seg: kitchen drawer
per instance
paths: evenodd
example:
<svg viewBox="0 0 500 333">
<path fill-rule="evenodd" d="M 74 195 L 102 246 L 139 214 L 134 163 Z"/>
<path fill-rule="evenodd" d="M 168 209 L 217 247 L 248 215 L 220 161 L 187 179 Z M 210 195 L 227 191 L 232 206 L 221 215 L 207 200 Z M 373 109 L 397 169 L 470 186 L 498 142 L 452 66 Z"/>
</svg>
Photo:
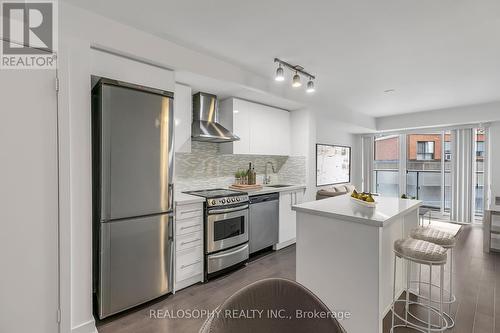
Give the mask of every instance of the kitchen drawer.
<svg viewBox="0 0 500 333">
<path fill-rule="evenodd" d="M 193 204 L 181 205 L 177 205 L 176 208 L 176 219 L 178 220 L 189 219 L 194 217 L 203 216 L 203 204 L 201 203 L 195 203 Z"/>
<path fill-rule="evenodd" d="M 500 215 L 495 214 L 491 214 L 491 231 L 498 232 L 500 232 Z"/>
<path fill-rule="evenodd" d="M 491 238 L 490 249 L 496 251 L 500 251 L 500 234 L 491 234 Z"/>
<path fill-rule="evenodd" d="M 202 273 L 203 271 L 203 255 L 201 246 L 196 247 L 180 251 L 176 253 L 176 281 L 181 281 Z"/>
<path fill-rule="evenodd" d="M 184 220 L 176 220 L 176 236 L 178 236 L 190 233 L 196 232 L 202 230 L 203 220 L 204 219 L 200 216 Z"/>
<path fill-rule="evenodd" d="M 194 232 L 191 233 L 178 236 L 176 240 L 176 251 L 180 251 L 194 247 L 199 246 L 201 246 L 203 241 L 203 234 L 201 230 L 200 231 Z"/>
</svg>

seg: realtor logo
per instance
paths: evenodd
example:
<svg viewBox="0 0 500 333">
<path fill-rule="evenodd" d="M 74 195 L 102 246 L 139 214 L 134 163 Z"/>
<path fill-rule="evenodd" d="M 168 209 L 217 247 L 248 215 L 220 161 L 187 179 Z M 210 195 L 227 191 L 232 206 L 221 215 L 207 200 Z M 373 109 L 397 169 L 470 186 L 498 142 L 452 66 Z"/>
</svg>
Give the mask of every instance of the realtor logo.
<svg viewBox="0 0 500 333">
<path fill-rule="evenodd" d="M 5 69 L 50 69 L 56 67 L 57 25 L 56 26 L 57 14 L 56 16 L 57 2 L 50 1 L 32 1 L 22 2 L 6 1 L 2 2 L 2 31 L 0 35 L 2 38 L 2 48 L 0 68 Z"/>
</svg>

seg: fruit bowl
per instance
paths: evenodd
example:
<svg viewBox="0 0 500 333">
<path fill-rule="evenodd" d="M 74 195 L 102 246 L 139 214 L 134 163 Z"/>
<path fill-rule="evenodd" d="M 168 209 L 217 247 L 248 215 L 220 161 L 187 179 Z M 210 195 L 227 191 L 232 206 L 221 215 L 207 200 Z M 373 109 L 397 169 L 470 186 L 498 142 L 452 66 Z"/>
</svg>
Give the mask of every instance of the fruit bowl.
<svg viewBox="0 0 500 333">
<path fill-rule="evenodd" d="M 359 204 L 367 207 L 374 208 L 376 207 L 377 203 L 376 201 L 372 202 L 368 202 L 357 198 L 351 197 L 350 197 L 352 201 L 353 201 Z"/>
<path fill-rule="evenodd" d="M 373 197 L 373 195 L 374 194 L 362 192 L 364 193 L 358 193 L 355 189 L 350 196 L 351 199 L 356 202 L 367 207 L 376 207 L 376 202 Z"/>
</svg>

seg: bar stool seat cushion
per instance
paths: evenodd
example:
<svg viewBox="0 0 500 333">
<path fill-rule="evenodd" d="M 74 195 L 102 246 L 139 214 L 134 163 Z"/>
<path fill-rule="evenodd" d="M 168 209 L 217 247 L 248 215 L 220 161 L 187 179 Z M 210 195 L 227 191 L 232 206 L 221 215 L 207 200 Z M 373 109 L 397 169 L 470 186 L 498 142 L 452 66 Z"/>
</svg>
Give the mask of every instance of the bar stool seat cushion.
<svg viewBox="0 0 500 333">
<path fill-rule="evenodd" d="M 418 261 L 424 261 L 429 262 L 442 263 L 446 262 L 447 256 L 447 250 L 441 246 L 436 244 L 421 240 L 411 238 L 397 239 L 394 244 L 394 251 L 404 257 Z"/>
<path fill-rule="evenodd" d="M 439 230 L 435 228 L 424 226 L 425 227 L 420 226 L 411 230 L 410 237 L 412 238 L 429 242 L 439 245 L 446 248 L 454 247 L 455 245 L 456 239 L 453 234 Z"/>
</svg>

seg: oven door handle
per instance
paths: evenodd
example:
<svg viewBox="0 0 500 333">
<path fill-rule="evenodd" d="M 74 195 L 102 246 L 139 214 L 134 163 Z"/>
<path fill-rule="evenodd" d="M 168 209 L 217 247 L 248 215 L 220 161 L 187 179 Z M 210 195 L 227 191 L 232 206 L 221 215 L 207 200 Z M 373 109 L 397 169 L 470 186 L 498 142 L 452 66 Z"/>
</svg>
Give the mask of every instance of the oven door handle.
<svg viewBox="0 0 500 333">
<path fill-rule="evenodd" d="M 248 209 L 249 205 L 244 205 L 246 206 L 242 206 L 233 208 L 221 209 L 217 209 L 209 210 L 208 213 L 210 215 L 216 214 L 220 214 L 234 212 L 242 210 Z"/>
<path fill-rule="evenodd" d="M 212 255 L 209 256 L 209 260 L 212 259 L 219 259 L 225 257 L 230 256 L 236 253 L 243 251 L 248 248 L 248 244 L 244 244 L 243 246 L 238 247 L 232 251 L 228 252 L 224 252 L 220 254 Z"/>
</svg>

